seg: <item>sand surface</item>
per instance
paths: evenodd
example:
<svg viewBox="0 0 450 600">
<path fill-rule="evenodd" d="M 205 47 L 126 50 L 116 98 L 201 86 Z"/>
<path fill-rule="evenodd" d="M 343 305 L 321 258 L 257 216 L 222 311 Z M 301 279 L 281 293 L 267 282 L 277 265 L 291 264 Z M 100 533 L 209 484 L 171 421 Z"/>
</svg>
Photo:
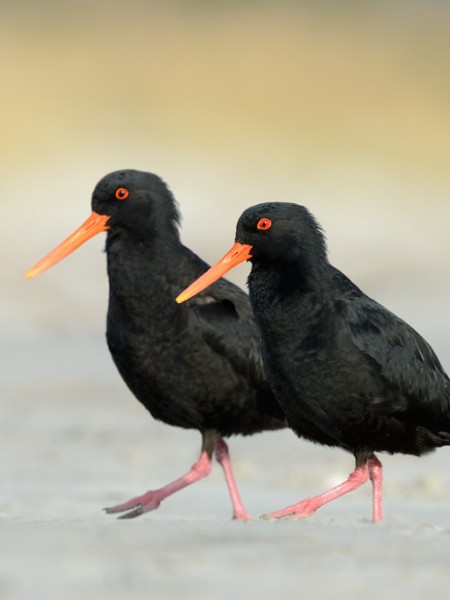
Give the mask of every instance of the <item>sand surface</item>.
<svg viewBox="0 0 450 600">
<path fill-rule="evenodd" d="M 370 490 L 368 486 L 324 508 L 312 518 L 301 520 L 232 522 L 229 500 L 220 468 L 216 464 L 209 478 L 165 501 L 156 512 L 125 522 L 103 513 L 102 507 L 114 504 L 176 478 L 195 461 L 200 441 L 197 433 L 180 431 L 154 422 L 129 395 L 115 375 L 100 339 L 72 340 L 70 347 L 53 342 L 43 356 L 40 348 L 30 348 L 28 357 L 21 350 L 17 360 L 32 364 L 31 356 L 39 356 L 39 374 L 33 373 L 34 384 L 7 385 L 8 404 L 2 408 L 0 451 L 2 469 L 0 595 L 1 599 L 49 598 L 121 599 L 142 597 L 165 598 L 277 598 L 380 598 L 381 593 L 397 598 L 419 599 L 428 594 L 435 599 L 448 598 L 450 535 L 450 450 L 444 449 L 427 458 L 385 457 L 385 521 L 377 527 L 370 522 Z M 243 501 L 255 517 L 266 511 L 278 509 L 343 479 L 352 467 L 352 458 L 343 452 L 324 449 L 298 440 L 288 431 L 229 441 Z M 68 360 L 69 351 L 78 364 L 73 370 Z"/>
</svg>

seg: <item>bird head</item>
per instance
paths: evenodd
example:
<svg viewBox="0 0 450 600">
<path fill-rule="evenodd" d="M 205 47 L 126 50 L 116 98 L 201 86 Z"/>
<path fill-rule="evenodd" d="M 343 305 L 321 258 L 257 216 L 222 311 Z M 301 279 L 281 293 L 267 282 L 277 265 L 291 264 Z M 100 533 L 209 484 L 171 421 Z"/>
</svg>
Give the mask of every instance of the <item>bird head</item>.
<svg viewBox="0 0 450 600">
<path fill-rule="evenodd" d="M 282 268 L 284 264 L 294 264 L 310 263 L 312 268 L 321 266 L 326 260 L 326 248 L 323 234 L 320 227 L 313 216 L 305 207 L 291 203 L 274 202 L 255 205 L 244 211 L 237 224 L 235 242 L 231 249 L 214 265 L 202 276 L 194 282 L 177 297 L 176 301 L 180 303 L 192 297 L 210 285 L 240 263 L 247 260 L 258 266 L 274 268 Z"/>
<path fill-rule="evenodd" d="M 103 231 L 117 232 L 123 230 L 141 232 L 143 237 L 150 236 L 158 221 L 164 216 L 168 222 L 176 226 L 179 221 L 179 215 L 174 198 L 164 182 L 156 175 L 150 173 L 133 170 L 121 170 L 109 174 L 102 178 L 96 186 L 92 195 L 92 213 L 84 223 L 67 238 L 26 273 L 26 278 L 32 278 L 50 268 L 75 250 L 92 237 Z"/>
</svg>

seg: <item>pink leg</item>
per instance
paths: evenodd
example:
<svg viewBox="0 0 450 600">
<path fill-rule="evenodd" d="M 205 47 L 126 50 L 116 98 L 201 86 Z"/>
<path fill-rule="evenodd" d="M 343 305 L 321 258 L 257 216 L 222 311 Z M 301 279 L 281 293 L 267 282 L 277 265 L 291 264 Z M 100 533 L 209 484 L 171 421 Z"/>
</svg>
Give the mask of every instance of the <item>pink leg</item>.
<svg viewBox="0 0 450 600">
<path fill-rule="evenodd" d="M 373 491 L 373 523 L 382 522 L 382 489 L 383 477 L 382 464 L 374 454 L 368 459 L 368 469 L 369 477 L 372 483 Z"/>
<path fill-rule="evenodd" d="M 296 504 L 279 511 L 263 515 L 261 517 L 267 519 L 288 517 L 291 516 L 295 518 L 303 518 L 314 514 L 318 508 L 331 501 L 341 496 L 358 488 L 368 480 L 369 475 L 367 463 L 361 466 L 356 467 L 345 482 L 330 490 L 314 497 L 306 499 Z"/>
<path fill-rule="evenodd" d="M 200 480 L 208 475 L 211 469 L 211 453 L 206 450 L 202 450 L 199 460 L 193 465 L 189 472 L 173 482 L 157 490 L 147 492 L 141 496 L 136 497 L 122 504 L 109 508 L 104 509 L 109 514 L 132 510 L 119 518 L 123 519 L 134 518 L 146 512 L 154 510 L 158 508 L 162 500 L 182 489 Z"/>
<path fill-rule="evenodd" d="M 232 519 L 237 520 L 252 520 L 251 515 L 245 510 L 238 491 L 233 472 L 227 444 L 222 438 L 216 441 L 215 452 L 215 457 L 223 469 L 226 481 L 230 494 L 233 507 L 233 515 Z"/>
</svg>

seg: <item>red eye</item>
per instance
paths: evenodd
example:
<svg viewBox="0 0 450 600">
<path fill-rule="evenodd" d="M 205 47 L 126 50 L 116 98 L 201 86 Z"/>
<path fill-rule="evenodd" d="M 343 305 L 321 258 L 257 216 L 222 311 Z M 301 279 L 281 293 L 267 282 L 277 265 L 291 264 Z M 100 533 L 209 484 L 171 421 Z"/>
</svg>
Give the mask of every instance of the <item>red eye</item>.
<svg viewBox="0 0 450 600">
<path fill-rule="evenodd" d="M 128 197 L 129 193 L 129 192 L 126 188 L 120 187 L 115 192 L 115 197 L 120 200 L 124 200 Z"/>
<path fill-rule="evenodd" d="M 258 221 L 257 225 L 257 229 L 260 230 L 265 230 L 269 229 L 272 225 L 272 223 L 270 219 L 266 218 L 262 218 Z"/>
</svg>

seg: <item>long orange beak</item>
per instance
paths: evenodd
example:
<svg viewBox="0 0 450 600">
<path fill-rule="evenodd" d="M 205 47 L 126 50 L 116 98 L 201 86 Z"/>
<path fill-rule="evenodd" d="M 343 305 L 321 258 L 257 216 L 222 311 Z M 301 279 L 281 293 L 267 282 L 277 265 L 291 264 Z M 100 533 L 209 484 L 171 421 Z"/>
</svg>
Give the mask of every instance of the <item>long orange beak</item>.
<svg viewBox="0 0 450 600">
<path fill-rule="evenodd" d="M 251 252 L 252 246 L 243 244 L 236 242 L 230 250 L 225 255 L 222 259 L 221 259 L 199 278 L 195 281 L 176 298 L 176 303 L 182 303 L 202 291 L 220 278 L 238 264 L 252 257 Z"/>
<path fill-rule="evenodd" d="M 89 218 L 74 232 L 53 250 L 30 269 L 26 274 L 26 278 L 32 278 L 45 271 L 74 251 L 85 242 L 97 234 L 110 228 L 106 224 L 109 219 L 108 215 L 101 215 L 93 211 Z"/>
</svg>

